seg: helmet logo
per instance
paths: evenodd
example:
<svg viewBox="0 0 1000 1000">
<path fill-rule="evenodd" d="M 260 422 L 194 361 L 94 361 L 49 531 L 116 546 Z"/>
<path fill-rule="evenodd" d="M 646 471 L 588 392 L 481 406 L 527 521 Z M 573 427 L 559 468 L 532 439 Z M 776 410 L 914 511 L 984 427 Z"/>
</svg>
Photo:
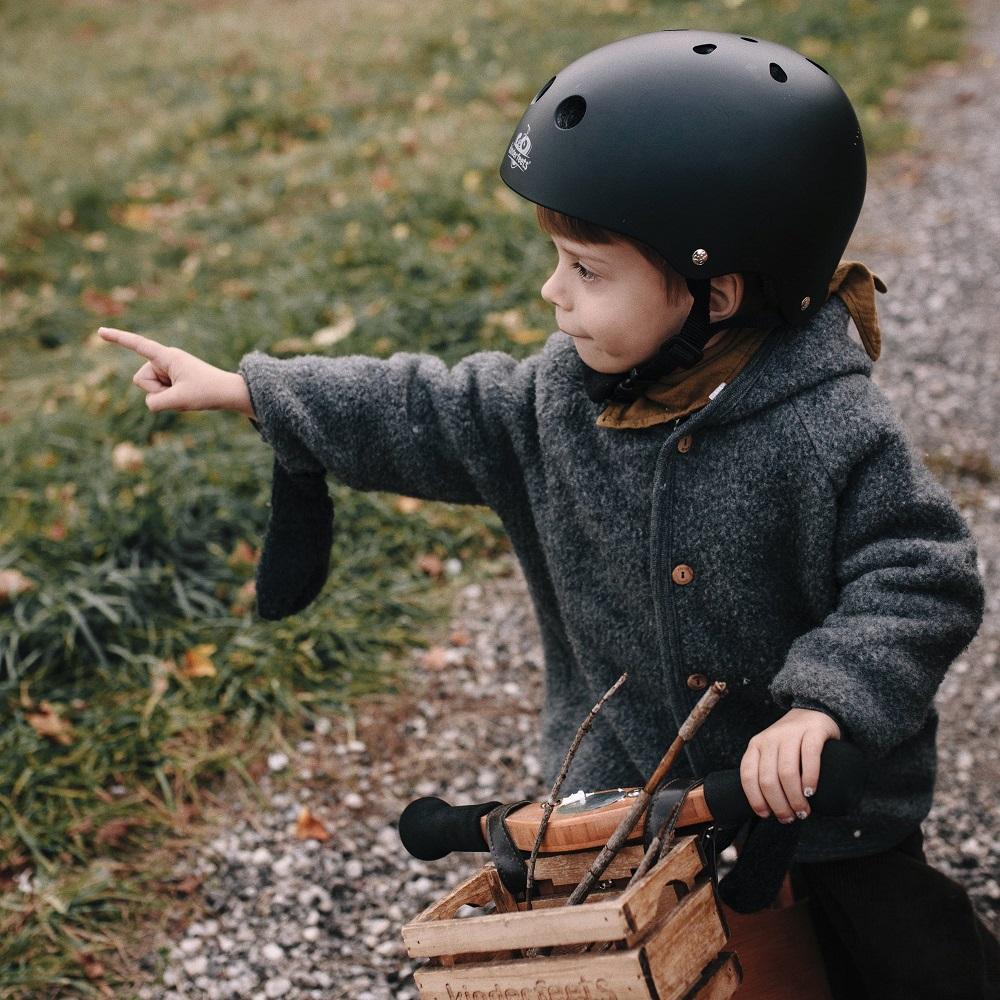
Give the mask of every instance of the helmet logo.
<svg viewBox="0 0 1000 1000">
<path fill-rule="evenodd" d="M 525 131 L 519 132 L 508 148 L 507 154 L 512 168 L 526 171 L 530 165 L 531 161 L 529 155 L 532 145 L 529 135 L 531 126 L 530 124 L 525 127 Z"/>
</svg>

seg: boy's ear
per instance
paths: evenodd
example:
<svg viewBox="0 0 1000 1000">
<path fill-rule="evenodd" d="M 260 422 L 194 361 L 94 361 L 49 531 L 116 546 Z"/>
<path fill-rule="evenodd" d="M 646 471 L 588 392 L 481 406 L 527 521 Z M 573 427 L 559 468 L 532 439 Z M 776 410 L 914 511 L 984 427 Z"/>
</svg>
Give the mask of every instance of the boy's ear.
<svg viewBox="0 0 1000 1000">
<path fill-rule="evenodd" d="M 711 279 L 710 296 L 710 322 L 718 322 L 729 318 L 737 312 L 741 304 L 744 291 L 744 282 L 743 275 L 738 273 L 731 273 Z"/>
</svg>

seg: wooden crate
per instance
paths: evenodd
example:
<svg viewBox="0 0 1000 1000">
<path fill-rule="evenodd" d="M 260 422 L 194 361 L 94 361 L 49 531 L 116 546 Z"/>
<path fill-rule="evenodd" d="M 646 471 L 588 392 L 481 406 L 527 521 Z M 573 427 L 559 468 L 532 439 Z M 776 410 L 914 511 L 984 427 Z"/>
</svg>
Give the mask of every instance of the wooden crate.
<svg viewBox="0 0 1000 1000">
<path fill-rule="evenodd" d="M 490 863 L 402 929 L 409 955 L 429 959 L 414 975 L 423 1000 L 694 1000 L 723 1000 L 736 992 L 741 980 L 740 964 L 733 953 L 724 950 L 729 933 L 714 893 L 696 837 L 685 837 L 636 886 L 623 888 L 642 855 L 639 846 L 620 851 L 597 890 L 581 906 L 565 907 L 565 900 L 597 854 L 594 850 L 539 857 L 535 872 L 540 895 L 528 912 L 505 891 L 494 866 Z M 456 916 L 463 907 L 479 908 L 480 914 Z"/>
</svg>

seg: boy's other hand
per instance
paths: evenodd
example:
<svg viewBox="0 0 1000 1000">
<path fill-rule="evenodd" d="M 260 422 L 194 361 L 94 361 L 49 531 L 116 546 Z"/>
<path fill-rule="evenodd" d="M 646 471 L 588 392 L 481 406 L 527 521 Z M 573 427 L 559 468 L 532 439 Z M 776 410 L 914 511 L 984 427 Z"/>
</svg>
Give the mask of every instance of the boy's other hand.
<svg viewBox="0 0 1000 1000">
<path fill-rule="evenodd" d="M 147 360 L 133 377 L 133 383 L 146 393 L 146 405 L 152 413 L 167 410 L 187 411 L 206 410 L 233 410 L 254 418 L 254 414 L 245 381 L 238 372 L 228 372 L 215 367 L 180 349 L 163 345 L 149 338 L 130 332 L 102 326 L 97 332 L 103 339 L 131 350 Z"/>
<path fill-rule="evenodd" d="M 820 759 L 823 746 L 828 739 L 841 739 L 841 732 L 837 722 L 824 712 L 796 707 L 787 712 L 782 718 L 750 739 L 740 766 L 741 784 L 751 806 L 760 817 L 772 813 L 782 822 L 788 823 L 796 818 L 805 819 L 810 813 L 808 798 L 817 788 L 820 775 Z"/>
</svg>

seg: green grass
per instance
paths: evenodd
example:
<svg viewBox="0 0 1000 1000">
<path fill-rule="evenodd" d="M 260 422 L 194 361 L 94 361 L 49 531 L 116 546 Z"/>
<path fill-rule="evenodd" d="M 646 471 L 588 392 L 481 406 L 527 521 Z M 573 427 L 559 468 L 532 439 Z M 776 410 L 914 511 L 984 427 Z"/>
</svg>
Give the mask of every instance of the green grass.
<svg viewBox="0 0 1000 1000">
<path fill-rule="evenodd" d="M 959 54 L 961 21 L 953 0 L 792 0 L 667 3 L 584 0 L 528 5 L 506 0 L 421 3 L 234 0 L 145 4 L 11 0 L 0 9 L 0 423 L 0 571 L 15 570 L 33 585 L 0 607 L 0 997 L 98 994 L 114 977 L 115 936 L 160 898 L 144 852 L 190 818 L 207 786 L 316 712 L 347 712 L 357 696 L 401 682 L 400 659 L 447 604 L 448 584 L 415 568 L 426 552 L 479 567 L 507 546 L 494 517 L 482 511 L 427 504 L 403 514 L 392 497 L 335 491 L 339 519 L 333 572 L 322 597 L 302 614 L 275 624 L 255 620 L 246 590 L 267 515 L 271 454 L 245 421 L 228 414 L 150 415 L 130 379 L 138 363 L 93 337 L 101 323 L 142 331 L 232 370 L 245 351 L 340 353 L 427 350 L 453 360 L 482 347 L 528 354 L 552 326 L 537 292 L 551 257 L 530 213 L 497 179 L 499 157 L 524 106 L 541 83 L 574 57 L 605 42 L 658 27 L 702 26 L 777 39 L 818 60 L 842 82 L 859 110 L 870 151 L 892 149 L 907 138 L 906 124 L 882 113 L 882 97 L 917 67 Z M 347 334 L 328 348 L 310 338 L 332 325 Z M 142 453 L 134 469 L 114 460 L 123 442 Z M 211 676 L 194 675 L 198 649 L 212 661 Z"/>
</svg>

